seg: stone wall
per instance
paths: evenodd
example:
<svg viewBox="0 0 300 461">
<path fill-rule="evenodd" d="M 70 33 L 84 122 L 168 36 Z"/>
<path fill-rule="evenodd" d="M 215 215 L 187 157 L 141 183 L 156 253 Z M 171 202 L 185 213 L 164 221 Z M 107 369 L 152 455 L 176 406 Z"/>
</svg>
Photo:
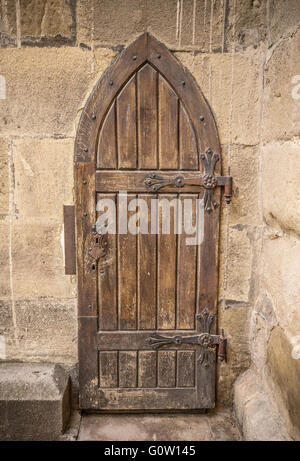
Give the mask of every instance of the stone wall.
<svg viewBox="0 0 300 461">
<path fill-rule="evenodd" d="M 76 276 L 64 276 L 62 204 L 74 204 L 73 147 L 77 123 L 85 101 L 97 79 L 118 53 L 141 33 L 146 30 L 165 43 L 196 78 L 215 115 L 223 151 L 223 172 L 230 166 L 234 182 L 234 195 L 231 206 L 222 208 L 219 292 L 219 326 L 224 328 L 228 338 L 228 363 L 218 366 L 218 404 L 231 405 L 234 379 L 253 364 L 263 374 L 266 387 L 279 399 L 282 413 L 296 426 L 295 416 L 290 409 L 297 404 L 296 384 L 298 361 L 291 352 L 299 330 L 298 274 L 299 270 L 299 194 L 298 190 L 299 112 L 300 101 L 291 97 L 293 75 L 299 74 L 299 34 L 300 8 L 297 0 L 125 0 L 118 2 L 107 0 L 0 0 L 0 47 L 1 74 L 6 78 L 6 99 L 0 99 L 0 148 L 1 160 L 0 179 L 1 247 L 0 251 L 1 285 L 0 331 L 2 358 L 8 360 L 61 362 L 75 364 L 77 360 Z M 280 386 L 286 372 L 290 375 L 288 386 Z"/>
</svg>

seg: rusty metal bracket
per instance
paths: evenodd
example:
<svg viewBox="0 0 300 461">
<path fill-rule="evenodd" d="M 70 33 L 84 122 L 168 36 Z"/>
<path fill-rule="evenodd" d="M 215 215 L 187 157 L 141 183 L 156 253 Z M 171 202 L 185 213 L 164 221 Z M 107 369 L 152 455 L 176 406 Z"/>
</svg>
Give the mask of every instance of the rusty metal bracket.
<svg viewBox="0 0 300 461">
<path fill-rule="evenodd" d="M 164 176 L 153 172 L 147 175 L 144 180 L 145 186 L 152 191 L 156 192 L 160 189 L 167 186 L 173 186 L 180 189 L 186 185 L 205 187 L 204 200 L 204 208 L 208 213 L 219 206 L 213 195 L 213 190 L 218 186 L 224 186 L 224 197 L 227 204 L 231 203 L 232 189 L 232 178 L 230 175 L 226 176 L 216 175 L 214 172 L 216 164 L 220 156 L 209 148 L 203 153 L 199 155 L 202 162 L 204 169 L 203 173 L 194 177 L 186 178 L 184 176 L 180 175 L 173 177 Z"/>
<path fill-rule="evenodd" d="M 227 340 L 222 329 L 221 335 L 216 335 L 210 334 L 211 325 L 215 317 L 214 315 L 209 313 L 205 307 L 201 313 L 196 316 L 197 320 L 201 323 L 202 331 L 200 334 L 191 336 L 182 336 L 178 335 L 174 336 L 163 336 L 157 333 L 152 334 L 151 336 L 145 339 L 146 343 L 156 350 L 166 345 L 175 344 L 173 345 L 190 344 L 201 346 L 200 354 L 197 360 L 206 367 L 207 367 L 211 364 L 209 351 L 213 349 L 216 345 L 218 348 L 218 357 L 221 361 L 226 360 L 226 346 Z"/>
</svg>

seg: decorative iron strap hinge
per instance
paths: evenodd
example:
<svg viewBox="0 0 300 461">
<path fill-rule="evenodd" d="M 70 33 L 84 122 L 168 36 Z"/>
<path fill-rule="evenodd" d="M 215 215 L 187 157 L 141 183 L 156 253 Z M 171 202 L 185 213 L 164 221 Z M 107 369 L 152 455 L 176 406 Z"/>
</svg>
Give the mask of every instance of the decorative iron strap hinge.
<svg viewBox="0 0 300 461">
<path fill-rule="evenodd" d="M 213 152 L 211 148 L 207 148 L 206 153 L 199 155 L 204 167 L 204 172 L 194 178 L 186 178 L 181 175 L 174 177 L 167 177 L 153 172 L 153 173 L 148 174 L 144 180 L 144 183 L 148 189 L 155 192 L 163 187 L 170 186 L 174 186 L 178 188 L 184 187 L 185 185 L 200 186 L 205 188 L 204 201 L 204 209 L 209 212 L 216 208 L 218 204 L 213 196 L 213 189 L 218 186 L 224 186 L 224 197 L 227 204 L 230 204 L 232 193 L 232 176 L 221 176 L 214 173 L 216 163 L 219 159 L 219 155 Z"/>
<path fill-rule="evenodd" d="M 218 357 L 220 361 L 226 360 L 226 351 L 227 339 L 224 335 L 224 331 L 219 335 L 210 334 L 211 325 L 215 317 L 215 315 L 209 313 L 205 307 L 201 313 L 196 316 L 197 320 L 201 323 L 202 332 L 197 335 L 189 336 L 174 336 L 168 337 L 155 333 L 144 341 L 156 350 L 166 345 L 171 345 L 192 344 L 201 346 L 201 351 L 199 357 L 196 359 L 207 368 L 211 363 L 211 354 L 208 352 L 217 346 L 218 348 Z"/>
</svg>

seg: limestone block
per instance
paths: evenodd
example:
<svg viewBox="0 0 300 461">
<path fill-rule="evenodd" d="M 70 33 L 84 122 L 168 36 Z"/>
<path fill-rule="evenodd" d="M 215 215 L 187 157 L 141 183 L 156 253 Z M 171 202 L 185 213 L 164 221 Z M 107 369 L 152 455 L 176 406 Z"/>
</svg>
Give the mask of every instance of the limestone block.
<svg viewBox="0 0 300 461">
<path fill-rule="evenodd" d="M 77 330 L 76 303 L 74 299 L 64 299 L 56 300 L 49 297 L 41 297 L 37 299 L 19 299 L 15 301 L 16 316 L 16 320 L 18 335 L 18 344 L 7 343 L 7 357 L 11 360 L 60 362 L 73 364 L 77 362 Z"/>
<path fill-rule="evenodd" d="M 266 222 L 272 225 L 272 222 L 283 230 L 295 232 L 300 237 L 300 191 L 299 187 L 300 181 L 300 145 L 296 142 L 270 143 L 263 147 L 262 152 L 262 175 L 263 211 Z"/>
<path fill-rule="evenodd" d="M 232 405 L 232 395 L 233 383 L 239 375 L 249 368 L 251 360 L 250 357 L 249 330 L 249 320 L 251 313 L 251 306 L 233 306 L 224 309 L 221 305 L 218 310 L 218 324 L 219 330 L 223 328 L 227 339 L 227 363 L 218 362 L 218 376 L 217 397 L 219 403 L 228 406 Z"/>
<path fill-rule="evenodd" d="M 292 437 L 296 440 L 300 441 L 300 396 L 299 392 L 300 372 L 300 357 L 299 350 L 300 338 L 298 335 L 298 353 L 296 353 L 296 347 L 293 352 L 293 346 L 282 328 L 276 327 L 272 331 L 268 345 L 267 356 L 267 364 L 269 376 L 276 400 L 289 425 L 289 431 Z"/>
<path fill-rule="evenodd" d="M 75 296 L 76 290 L 75 280 L 70 276 L 64 274 L 63 237 L 63 230 L 62 223 L 57 221 L 49 222 L 41 220 L 21 221 L 16 221 L 13 226 L 12 243 L 12 249 L 14 296 L 17 298 L 37 298 L 41 296 L 51 296 L 55 298 L 70 298 Z"/>
<path fill-rule="evenodd" d="M 1 237 L 0 242 L 0 288 L 1 298 L 5 298 L 10 296 L 10 259 L 9 255 L 10 235 L 10 226 L 8 221 L 0 220 L 0 233 Z"/>
<path fill-rule="evenodd" d="M 299 283 L 300 263 L 300 239 L 285 235 L 281 237 L 273 234 L 266 234 L 263 246 L 263 275 L 262 282 L 273 301 L 275 314 L 280 326 L 286 330 L 290 337 L 299 335 L 300 313 L 300 287 Z"/>
<path fill-rule="evenodd" d="M 0 440 L 55 440 L 60 436 L 65 429 L 70 415 L 70 390 L 69 377 L 62 365 L 46 364 L 0 363 Z"/>
<path fill-rule="evenodd" d="M 230 224 L 236 224 L 259 225 L 263 222 L 260 215 L 259 196 L 258 192 L 259 186 L 258 181 L 259 159 L 259 148 L 253 147 L 231 145 L 233 146 L 222 146 L 223 172 L 225 176 L 228 172 L 228 166 L 230 162 L 230 173 L 233 178 L 233 194 L 231 202 L 229 206 L 224 205 L 222 208 L 223 215 L 228 214 Z"/>
<path fill-rule="evenodd" d="M 220 258 L 219 293 L 219 298 L 226 301 L 227 306 L 246 306 L 249 300 L 251 276 L 252 272 L 252 248 L 248 233 L 249 229 L 245 226 L 236 225 L 228 227 L 228 237 L 223 237 L 226 239 L 221 248 Z"/>
<path fill-rule="evenodd" d="M 16 28 L 16 4 L 15 0 L 7 0 L 0 3 L 0 46 L 11 46 L 16 45 L 16 37 L 17 33 Z"/>
<path fill-rule="evenodd" d="M 5 337 L 1 340 L 5 342 L 5 350 L 6 348 L 6 341 L 8 336 L 14 337 L 13 336 L 13 330 L 14 328 L 12 315 L 11 300 L 9 299 L 0 299 L 0 335 Z M 2 359 L 6 358 L 4 357 L 0 355 L 1 360 Z M 3 352 L 3 349 L 2 351 L 0 347 L 0 351 Z M 5 352 L 6 354 L 6 349 Z"/>
<path fill-rule="evenodd" d="M 270 40 L 270 44 L 274 43 L 282 37 L 292 28 L 298 24 L 300 20 L 300 13 L 299 4 L 298 0 L 271 0 L 269 6 L 270 27 L 269 28 Z"/>
<path fill-rule="evenodd" d="M 73 174 L 73 159 L 74 143 L 73 139 L 40 139 L 24 138 L 26 139 L 16 141 L 14 145 L 15 199 L 15 203 L 19 219 L 23 219 L 35 217 L 41 217 L 63 221 L 63 204 L 73 204 L 73 189 L 74 185 Z"/>
<path fill-rule="evenodd" d="M 50 37 L 63 38 L 62 43 L 69 43 L 75 40 L 75 4 L 73 1 L 61 0 L 20 0 L 20 25 L 22 37 L 22 43 L 26 43 L 41 38 L 45 38 L 49 39 Z M 56 44 L 60 44 L 58 40 Z"/>
<path fill-rule="evenodd" d="M 219 132 L 221 144 L 244 144 L 249 146 L 258 144 L 259 140 L 259 128 L 260 122 L 259 118 L 261 82 L 260 73 L 260 68 L 262 60 L 262 55 L 260 50 L 249 50 L 242 54 L 226 54 L 218 53 L 210 55 L 204 54 L 197 54 L 192 60 L 190 54 L 178 52 L 176 55 L 191 72 L 193 74 L 210 105 L 213 111 Z"/>
<path fill-rule="evenodd" d="M 104 51 L 104 57 L 100 65 L 95 65 L 91 51 L 76 48 L 68 47 L 64 48 L 40 48 L 0 49 L 0 59 L 2 63 L 1 72 L 6 78 L 7 88 L 7 98 L 1 102 L 0 130 L 5 134 L 20 136 L 25 135 L 60 137 L 65 136 L 74 136 L 76 129 L 75 123 L 77 112 L 81 108 L 95 81 L 96 77 L 101 75 L 109 63 L 107 50 Z M 112 58 L 115 53 L 111 50 Z M 101 50 L 98 54 L 100 60 Z"/>
<path fill-rule="evenodd" d="M 225 45 L 229 52 L 233 47 L 237 50 L 242 50 L 250 46 L 257 47 L 260 42 L 266 40 L 267 32 L 267 0 L 240 0 L 237 2 L 234 0 L 229 0 L 227 6 L 228 11 L 225 37 L 226 39 Z"/>
<path fill-rule="evenodd" d="M 10 188 L 9 179 L 9 170 L 8 151 L 9 147 L 7 141 L 3 139 L 0 139 L 0 215 L 7 215 L 9 212 L 9 186 Z"/>
<path fill-rule="evenodd" d="M 273 140 L 283 139 L 287 140 L 294 136 L 299 136 L 300 112 L 300 91 L 299 87 L 300 63 L 299 57 L 300 51 L 300 29 L 294 35 L 283 41 L 275 48 L 266 64 L 265 71 L 263 123 L 263 138 L 265 142 Z"/>
<path fill-rule="evenodd" d="M 262 384 L 258 376 L 254 374 L 251 369 L 238 378 L 234 386 L 234 408 L 237 419 L 242 431 L 245 440 L 254 441 L 281 441 L 290 440 L 286 427 L 277 409 L 275 400 L 270 397 L 262 386 Z"/>
</svg>

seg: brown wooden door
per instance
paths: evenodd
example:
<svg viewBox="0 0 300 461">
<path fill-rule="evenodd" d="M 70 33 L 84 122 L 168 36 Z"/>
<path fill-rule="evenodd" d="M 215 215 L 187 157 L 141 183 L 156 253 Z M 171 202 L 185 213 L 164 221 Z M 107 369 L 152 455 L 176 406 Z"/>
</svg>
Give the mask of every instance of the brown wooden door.
<svg viewBox="0 0 300 461">
<path fill-rule="evenodd" d="M 126 49 L 107 70 L 94 88 L 81 117 L 76 140 L 75 158 L 77 203 L 76 207 L 77 225 L 79 318 L 80 407 L 87 409 L 110 410 L 169 410 L 211 408 L 215 403 L 215 349 L 202 346 L 195 339 L 201 332 L 216 333 L 217 269 L 219 208 L 215 207 L 220 198 L 219 188 L 214 189 L 204 188 L 201 172 L 216 162 L 215 173 L 220 171 L 218 135 L 210 109 L 192 77 L 162 44 L 148 34 L 144 34 Z M 167 200 L 180 199 L 176 206 L 186 198 L 190 198 L 194 214 L 196 199 L 205 196 L 204 240 L 201 246 L 185 244 L 186 235 L 174 233 L 122 234 L 117 224 L 116 234 L 99 235 L 92 229 L 97 217 L 96 204 L 99 199 L 110 198 L 116 205 L 116 221 L 124 206 L 120 198 L 119 191 L 127 191 L 129 203 L 133 198 L 142 198 L 150 205 L 152 199 Z M 183 187 L 177 187 L 173 180 L 179 176 L 185 180 Z M 171 223 L 175 218 L 176 214 L 171 213 Z M 155 185 L 163 182 L 162 188 Z"/>
</svg>

